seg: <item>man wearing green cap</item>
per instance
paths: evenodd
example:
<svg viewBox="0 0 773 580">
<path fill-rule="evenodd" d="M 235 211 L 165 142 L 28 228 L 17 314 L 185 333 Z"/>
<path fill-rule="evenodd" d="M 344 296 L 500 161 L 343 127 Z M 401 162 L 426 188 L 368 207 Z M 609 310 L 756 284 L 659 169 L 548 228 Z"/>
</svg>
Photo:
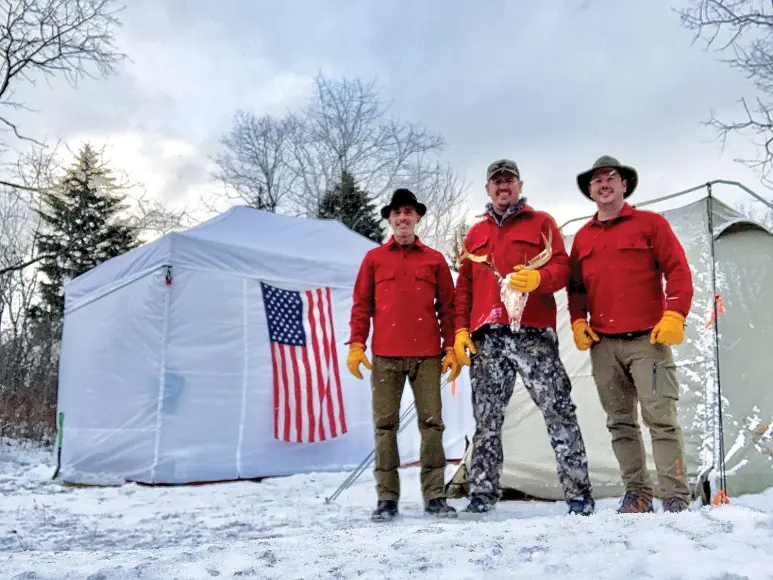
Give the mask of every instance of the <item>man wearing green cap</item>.
<svg viewBox="0 0 773 580">
<path fill-rule="evenodd" d="M 560 231 L 552 216 L 529 206 L 521 195 L 523 185 L 517 163 L 504 159 L 488 165 L 486 189 L 490 198 L 483 220 L 472 226 L 465 238 L 465 248 L 475 256 L 485 256 L 514 290 L 528 294 L 518 331 L 511 330 L 509 315 L 502 301 L 498 278 L 480 262 L 461 260 L 455 294 L 455 349 L 458 362 L 470 366 L 473 411 L 476 423 L 469 476 L 470 502 L 462 514 L 483 514 L 495 506 L 501 495 L 500 478 L 503 462 L 502 430 L 506 408 L 513 393 L 516 377 L 520 375 L 526 389 L 543 416 L 549 441 L 555 453 L 557 475 L 571 514 L 590 515 L 594 509 L 585 447 L 571 396 L 571 383 L 560 358 L 556 330 L 556 305 L 554 294 L 565 287 L 569 274 L 568 258 Z M 551 241 L 552 259 L 538 270 L 521 269 L 522 265 L 541 253 L 545 237 Z"/>
<path fill-rule="evenodd" d="M 641 409 L 642 419 L 649 428 L 664 511 L 677 512 L 686 509 L 690 500 L 682 434 L 677 415 L 679 392 L 671 346 L 682 343 L 684 322 L 689 313 L 693 296 L 692 278 L 684 250 L 666 218 L 654 212 L 636 209 L 626 202 L 638 185 L 638 171 L 609 156 L 601 156 L 591 168 L 576 176 L 580 192 L 597 205 L 597 212 L 575 235 L 570 255 L 571 275 L 567 288 L 569 312 L 576 346 L 581 350 L 590 350 L 593 376 L 603 409 L 626 491 L 618 511 L 623 513 L 653 512 L 653 489 L 646 469 L 645 452 L 637 419 L 637 402 Z"/>
</svg>

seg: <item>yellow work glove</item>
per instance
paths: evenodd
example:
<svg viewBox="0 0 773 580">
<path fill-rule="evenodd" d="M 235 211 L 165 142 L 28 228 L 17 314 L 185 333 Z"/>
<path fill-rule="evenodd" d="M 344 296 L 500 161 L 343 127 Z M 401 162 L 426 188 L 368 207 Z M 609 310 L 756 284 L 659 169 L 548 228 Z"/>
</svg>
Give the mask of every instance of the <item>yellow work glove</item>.
<svg viewBox="0 0 773 580">
<path fill-rule="evenodd" d="M 684 338 L 684 327 L 685 317 L 674 311 L 665 311 L 661 319 L 654 328 L 650 336 L 650 340 L 651 344 L 660 343 L 671 346 L 681 344 Z"/>
<path fill-rule="evenodd" d="M 350 350 L 347 357 L 347 367 L 352 375 L 361 380 L 364 379 L 359 368 L 360 363 L 364 364 L 367 369 L 371 370 L 371 365 L 364 352 L 365 348 L 362 343 L 352 343 L 350 346 Z"/>
<path fill-rule="evenodd" d="M 533 292 L 539 285 L 542 278 L 538 270 L 526 270 L 521 268 L 521 266 L 514 267 L 515 273 L 509 275 L 508 279 L 511 288 L 524 293 Z"/>
<path fill-rule="evenodd" d="M 453 382 L 459 375 L 461 371 L 461 366 L 454 352 L 454 347 L 446 347 L 446 354 L 442 362 L 441 371 L 441 375 L 446 373 L 450 367 L 451 372 L 448 378 L 448 382 Z"/>
<path fill-rule="evenodd" d="M 470 366 L 471 362 L 466 352 L 467 348 L 471 354 L 476 354 L 476 350 L 467 329 L 461 329 L 456 332 L 455 339 L 454 352 L 459 363 L 463 365 Z"/>
<path fill-rule="evenodd" d="M 599 336 L 595 333 L 584 319 L 577 319 L 572 323 L 572 327 L 574 339 L 577 348 L 582 351 L 589 349 L 593 343 L 599 341 Z"/>
</svg>

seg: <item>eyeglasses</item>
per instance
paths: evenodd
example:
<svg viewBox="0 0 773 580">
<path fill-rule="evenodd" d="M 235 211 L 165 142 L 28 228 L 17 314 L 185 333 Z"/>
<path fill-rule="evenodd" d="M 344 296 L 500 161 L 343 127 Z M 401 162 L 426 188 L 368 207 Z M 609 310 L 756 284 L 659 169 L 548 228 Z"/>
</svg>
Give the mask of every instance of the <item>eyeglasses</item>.
<svg viewBox="0 0 773 580">
<path fill-rule="evenodd" d="M 596 185 L 605 182 L 615 181 L 616 179 L 620 178 L 620 174 L 615 170 L 611 170 L 605 174 L 596 177 L 589 182 L 590 185 Z"/>
<path fill-rule="evenodd" d="M 514 176 L 510 175 L 505 177 L 506 176 L 499 177 L 495 179 L 491 179 L 490 182 L 497 185 L 506 184 L 511 184 L 516 182 L 518 180 Z"/>
</svg>

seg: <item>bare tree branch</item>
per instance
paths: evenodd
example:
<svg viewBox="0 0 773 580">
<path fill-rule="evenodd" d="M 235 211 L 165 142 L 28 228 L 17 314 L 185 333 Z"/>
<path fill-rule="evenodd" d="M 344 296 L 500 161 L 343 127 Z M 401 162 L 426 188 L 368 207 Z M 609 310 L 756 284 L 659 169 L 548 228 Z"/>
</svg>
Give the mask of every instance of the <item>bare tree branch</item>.
<svg viewBox="0 0 773 580">
<path fill-rule="evenodd" d="M 410 168 L 410 173 L 401 179 L 408 187 L 412 187 L 414 192 L 427 206 L 428 210 L 417 228 L 417 233 L 426 243 L 444 253 L 449 260 L 453 260 L 455 254 L 454 245 L 455 233 L 463 219 L 466 209 L 465 200 L 469 184 L 457 176 L 452 169 L 437 162 L 433 163 L 423 162 L 420 157 L 418 163 Z"/>
<path fill-rule="evenodd" d="M 196 220 L 191 216 L 187 207 L 173 210 L 163 203 L 157 200 L 146 199 L 146 192 L 137 197 L 127 194 L 126 199 L 132 202 L 126 222 L 138 232 L 138 238 L 147 241 L 163 236 L 171 232 L 183 230 L 195 224 Z"/>
<path fill-rule="evenodd" d="M 114 72 L 115 65 L 126 56 L 116 50 L 114 32 L 119 25 L 115 0 L 5 0 L 0 7 L 0 107 L 13 107 L 13 83 L 18 77 L 34 85 L 37 76 L 61 75 L 74 87 L 81 78 L 97 76 L 89 69 L 94 68 L 104 76 Z M 17 138 L 29 140 L 41 145 L 38 141 L 22 135 L 13 122 L 4 115 L 0 115 L 0 122 L 11 128 Z"/>
<path fill-rule="evenodd" d="M 445 144 L 443 139 L 417 124 L 405 122 L 391 116 L 376 87 L 375 81 L 365 82 L 357 78 L 329 79 L 320 74 L 316 77 L 315 92 L 305 107 L 280 119 L 265 115 L 261 117 L 242 111 L 237 112 L 232 130 L 221 140 L 224 150 L 217 158 L 218 178 L 237 193 L 231 197 L 266 210 L 312 217 L 317 216 L 324 195 L 341 181 L 344 172 L 349 173 L 376 204 L 386 203 L 396 187 L 409 187 L 431 208 L 421 225 L 421 236 L 429 243 L 450 252 L 453 226 L 463 213 L 467 185 L 437 158 Z M 214 205 L 206 204 L 214 212 Z"/>
<path fill-rule="evenodd" d="M 311 215 L 325 190 L 340 179 L 341 172 L 345 170 L 355 176 L 362 187 L 377 199 L 384 200 L 396 185 L 396 180 L 412 158 L 428 154 L 438 154 L 446 144 L 442 137 L 432 134 L 421 126 L 396 119 L 388 115 L 388 107 L 381 100 L 374 80 L 366 83 L 357 78 L 332 80 L 320 74 L 316 78 L 316 93 L 300 116 L 302 136 L 296 144 L 295 152 L 296 170 L 305 176 L 313 176 L 302 181 L 306 187 L 297 203 L 313 205 L 305 208 Z"/>
<path fill-rule="evenodd" d="M 290 165 L 293 141 L 297 128 L 293 118 L 278 119 L 268 115 L 260 117 L 245 111 L 237 111 L 234 120 L 234 125 L 230 132 L 220 140 L 225 150 L 215 158 L 215 162 L 218 168 L 217 177 L 235 190 L 234 199 L 243 201 L 249 206 L 274 212 L 285 197 L 290 194 L 297 178 L 297 173 Z"/>
<path fill-rule="evenodd" d="M 773 2 L 759 0 L 691 0 L 689 8 L 677 10 L 683 27 L 694 32 L 693 44 L 704 37 L 706 50 L 714 49 L 719 53 L 729 53 L 731 57 L 719 59 L 731 67 L 743 71 L 753 83 L 759 93 L 754 99 L 755 105 L 751 107 L 747 98 L 739 99 L 745 116 L 742 120 L 729 122 L 721 120 L 712 112 L 706 124 L 714 128 L 724 150 L 728 138 L 732 133 L 743 136 L 755 145 L 758 153 L 755 159 L 735 159 L 735 161 L 758 171 L 765 187 L 773 187 L 773 115 L 773 32 Z"/>
</svg>

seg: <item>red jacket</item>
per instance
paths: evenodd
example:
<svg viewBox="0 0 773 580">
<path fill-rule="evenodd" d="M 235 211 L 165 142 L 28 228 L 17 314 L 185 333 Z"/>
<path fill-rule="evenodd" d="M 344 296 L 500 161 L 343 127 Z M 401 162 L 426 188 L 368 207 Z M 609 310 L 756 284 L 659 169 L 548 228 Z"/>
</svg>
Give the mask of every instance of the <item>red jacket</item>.
<svg viewBox="0 0 773 580">
<path fill-rule="evenodd" d="M 635 209 L 626 203 L 618 217 L 603 223 L 595 216 L 576 233 L 572 246 L 570 260 L 572 271 L 567 290 L 570 321 L 590 318 L 589 324 L 595 331 L 611 334 L 649 330 L 657 324 L 665 310 L 675 311 L 686 317 L 690 311 L 693 294 L 692 276 L 683 248 L 665 217 L 653 212 Z M 664 293 L 663 276 L 666 282 Z"/>
<path fill-rule="evenodd" d="M 556 305 L 554 293 L 565 287 L 569 276 L 568 258 L 560 231 L 554 219 L 548 214 L 524 204 L 524 208 L 505 218 L 500 227 L 490 214 L 470 229 L 465 240 L 466 250 L 475 255 L 488 254 L 490 260 L 504 277 L 513 271 L 514 266 L 523 264 L 541 252 L 545 247 L 540 233 L 552 232 L 552 246 L 553 256 L 550 261 L 540 269 L 541 280 L 537 290 L 530 292 L 520 324 L 537 328 L 556 327 Z M 507 312 L 500 298 L 499 284 L 492 272 L 482 264 L 465 260 L 460 264 L 455 295 L 455 329 L 466 328 L 472 332 L 487 324 L 509 324 Z"/>
<path fill-rule="evenodd" d="M 372 353 L 386 357 L 424 357 L 441 355 L 445 347 L 453 347 L 453 307 L 454 285 L 449 266 L 442 254 L 417 240 L 404 249 L 392 237 L 388 242 L 368 252 L 363 261 L 354 286 L 350 323 L 351 332 L 348 344 L 355 342 L 365 343 L 369 333 L 370 319 L 373 318 Z"/>
</svg>

